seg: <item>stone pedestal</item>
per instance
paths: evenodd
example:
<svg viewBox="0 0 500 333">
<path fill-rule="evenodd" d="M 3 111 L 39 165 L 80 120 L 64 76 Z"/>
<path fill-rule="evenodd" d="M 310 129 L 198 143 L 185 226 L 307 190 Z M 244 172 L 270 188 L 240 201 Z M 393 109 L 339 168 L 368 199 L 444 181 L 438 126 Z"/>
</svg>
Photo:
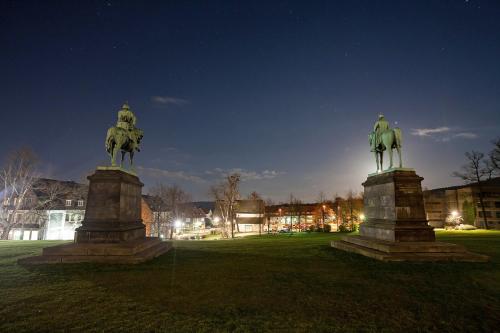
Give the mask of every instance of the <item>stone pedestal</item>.
<svg viewBox="0 0 500 333">
<path fill-rule="evenodd" d="M 77 228 L 75 239 L 77 243 L 116 243 L 131 240 L 141 239 L 145 237 L 145 227 L 142 222 L 141 215 L 141 190 L 143 185 L 135 175 L 118 169 L 107 168 L 103 170 L 98 169 L 94 174 L 88 177 L 90 181 L 85 216 L 81 227 Z"/>
<path fill-rule="evenodd" d="M 42 256 L 21 259 L 20 263 L 32 264 L 55 263 L 96 262 L 103 263 L 139 263 L 153 258 L 167 252 L 171 247 L 171 243 L 163 242 L 156 238 L 145 238 L 145 227 L 142 223 L 141 214 L 141 190 L 143 185 L 136 175 L 119 168 L 104 167 L 97 169 L 95 173 L 87 178 L 90 180 L 85 215 L 82 226 L 76 229 L 74 243 L 52 247 L 44 248 Z"/>
<path fill-rule="evenodd" d="M 360 224 L 360 236 L 395 242 L 406 241 L 435 241 L 435 235 L 432 227 L 427 224 L 421 187 L 421 182 L 423 178 L 416 175 L 415 171 L 410 169 L 397 169 L 393 171 L 372 175 L 362 184 L 364 187 L 364 211 L 367 222 Z"/>
<path fill-rule="evenodd" d="M 413 169 L 399 168 L 375 174 L 371 174 L 363 184 L 364 188 L 364 210 L 366 221 L 360 225 L 360 235 L 344 237 L 339 241 L 333 241 L 331 245 L 336 248 L 365 255 L 377 259 L 387 261 L 419 261 L 423 260 L 438 261 L 444 260 L 467 261 L 487 261 L 489 257 L 470 253 L 464 248 L 454 244 L 435 242 L 435 235 L 432 227 L 427 223 L 421 186 L 422 177 L 418 176 Z"/>
</svg>

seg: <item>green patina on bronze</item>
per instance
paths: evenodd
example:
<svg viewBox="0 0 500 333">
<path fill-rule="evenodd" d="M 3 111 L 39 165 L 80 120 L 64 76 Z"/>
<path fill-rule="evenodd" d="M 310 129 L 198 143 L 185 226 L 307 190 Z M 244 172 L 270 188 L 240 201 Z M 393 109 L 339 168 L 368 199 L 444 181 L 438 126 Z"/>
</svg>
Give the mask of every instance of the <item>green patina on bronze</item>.
<svg viewBox="0 0 500 333">
<path fill-rule="evenodd" d="M 375 122 L 373 130 L 369 135 L 369 142 L 371 149 L 375 156 L 377 169 L 377 173 L 383 171 L 383 151 L 388 150 L 390 161 L 389 169 L 393 169 L 393 149 L 397 150 L 399 158 L 399 168 L 403 168 L 402 159 L 402 133 L 399 127 L 391 129 L 388 122 L 383 115 L 379 115 L 379 119 Z"/>
<path fill-rule="evenodd" d="M 135 127 L 136 123 L 136 119 L 127 102 L 122 107 L 122 108 L 118 113 L 117 125 L 108 129 L 105 145 L 107 151 L 111 158 L 111 163 L 114 168 L 116 165 L 116 156 L 119 151 L 121 151 L 120 169 L 123 167 L 123 161 L 126 153 L 129 153 L 130 165 L 130 169 L 133 170 L 133 159 L 135 151 L 140 151 L 140 142 L 143 137 L 143 131 L 140 129 Z"/>
</svg>

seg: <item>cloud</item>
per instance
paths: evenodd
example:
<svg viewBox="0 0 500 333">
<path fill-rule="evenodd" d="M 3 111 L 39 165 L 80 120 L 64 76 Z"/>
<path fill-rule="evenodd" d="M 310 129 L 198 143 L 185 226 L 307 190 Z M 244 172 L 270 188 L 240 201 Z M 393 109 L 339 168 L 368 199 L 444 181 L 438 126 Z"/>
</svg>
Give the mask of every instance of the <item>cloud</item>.
<svg viewBox="0 0 500 333">
<path fill-rule="evenodd" d="M 184 171 L 173 171 L 162 169 L 152 168 L 148 168 L 139 166 L 138 171 L 143 175 L 144 175 L 156 178 L 166 178 L 182 180 L 189 181 L 196 183 L 205 183 L 205 180 L 198 176 L 187 173 Z"/>
<path fill-rule="evenodd" d="M 152 99 L 152 102 L 158 105 L 165 106 L 172 105 L 179 106 L 183 106 L 191 103 L 187 100 L 180 98 L 169 96 L 152 96 L 151 101 Z"/>
<path fill-rule="evenodd" d="M 470 132 L 462 132 L 454 135 L 455 138 L 461 138 L 470 139 L 474 139 L 478 137 L 478 135 L 474 133 Z"/>
<path fill-rule="evenodd" d="M 478 137 L 478 135 L 472 132 L 459 132 L 464 129 L 447 127 L 443 127 L 429 128 L 422 128 L 412 129 L 411 134 L 415 136 L 426 137 L 434 138 L 433 139 L 438 142 L 448 142 L 454 139 L 460 139 L 458 138 L 467 139 L 474 139 Z"/>
<path fill-rule="evenodd" d="M 213 170 L 204 171 L 206 175 L 214 175 L 221 178 L 226 177 L 232 173 L 236 173 L 240 174 L 242 181 L 263 180 L 267 180 L 275 178 L 285 173 L 278 171 L 272 170 L 254 171 L 244 169 L 240 168 L 224 169 L 220 168 L 216 168 Z"/>
<path fill-rule="evenodd" d="M 451 129 L 448 127 L 438 127 L 436 128 L 422 128 L 412 129 L 412 130 L 411 134 L 417 136 L 431 136 L 434 134 L 449 132 Z"/>
</svg>

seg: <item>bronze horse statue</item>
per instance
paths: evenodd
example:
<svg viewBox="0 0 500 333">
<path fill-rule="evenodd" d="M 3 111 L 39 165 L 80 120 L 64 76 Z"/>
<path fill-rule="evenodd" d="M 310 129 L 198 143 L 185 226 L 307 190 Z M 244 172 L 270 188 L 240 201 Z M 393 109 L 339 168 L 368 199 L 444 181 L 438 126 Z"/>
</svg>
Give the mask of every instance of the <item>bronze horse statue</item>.
<svg viewBox="0 0 500 333">
<path fill-rule="evenodd" d="M 134 128 L 131 130 L 127 130 L 123 128 L 119 127 L 112 127 L 108 129 L 105 146 L 107 151 L 111 158 L 112 166 L 116 166 L 116 156 L 119 150 L 121 153 L 121 158 L 120 167 L 123 167 L 123 162 L 125 154 L 129 153 L 130 166 L 133 170 L 133 159 L 135 151 L 140 151 L 140 143 L 143 137 L 143 133 L 142 129 Z"/>
<path fill-rule="evenodd" d="M 392 128 L 384 131 L 380 133 L 380 137 L 378 141 L 378 145 L 375 141 L 376 139 L 376 133 L 372 131 L 369 135 L 369 140 L 370 146 L 375 155 L 377 168 L 377 172 L 379 171 L 383 171 L 383 151 L 388 150 L 390 159 L 390 163 L 389 168 L 393 168 L 393 149 L 397 150 L 399 158 L 399 167 L 402 168 L 402 156 L 401 152 L 402 144 L 402 136 L 400 128 Z"/>
</svg>

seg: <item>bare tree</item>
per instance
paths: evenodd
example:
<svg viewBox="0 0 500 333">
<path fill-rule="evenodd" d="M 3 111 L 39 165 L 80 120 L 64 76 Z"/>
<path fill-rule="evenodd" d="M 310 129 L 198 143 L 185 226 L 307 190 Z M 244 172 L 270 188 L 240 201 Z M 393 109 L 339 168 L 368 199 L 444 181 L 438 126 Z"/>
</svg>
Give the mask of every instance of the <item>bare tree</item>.
<svg viewBox="0 0 500 333">
<path fill-rule="evenodd" d="M 211 187 L 209 192 L 214 199 L 216 205 L 215 210 L 222 220 L 222 225 L 221 229 L 223 237 L 228 237 L 227 225 L 230 224 L 231 238 L 234 238 L 235 205 L 239 197 L 239 192 L 238 185 L 240 180 L 240 176 L 237 172 L 226 177 L 225 181 Z"/>
<path fill-rule="evenodd" d="M 465 155 L 468 161 L 465 165 L 462 166 L 462 171 L 453 173 L 453 176 L 461 178 L 464 182 L 469 183 L 477 183 L 477 188 L 479 193 L 479 199 L 483 217 L 484 225 L 485 229 L 488 229 L 488 223 L 485 208 L 482 187 L 482 182 L 485 177 L 488 173 L 487 169 L 485 165 L 484 154 L 476 151 L 466 152 Z"/>
<path fill-rule="evenodd" d="M 487 181 L 488 180 L 492 179 L 496 174 L 498 171 L 492 159 L 486 159 L 484 162 L 484 170 Z"/>
<path fill-rule="evenodd" d="M 274 205 L 275 205 L 275 203 L 271 198 L 267 198 L 265 201 L 265 207 L 264 207 L 266 219 L 267 221 L 267 232 L 269 235 L 271 228 L 270 224 L 271 218 L 271 214 L 266 208 L 266 207 L 270 207 Z"/>
<path fill-rule="evenodd" d="M 259 215 L 264 218 L 265 216 L 265 204 L 261 196 L 258 192 L 254 191 L 248 195 L 248 200 L 251 200 L 258 201 L 259 205 Z M 263 234 L 262 233 L 262 223 L 259 223 L 259 235 Z"/>
<path fill-rule="evenodd" d="M 347 208 L 349 212 L 349 217 L 350 227 L 351 231 L 354 231 L 354 213 L 353 215 L 354 207 L 354 201 L 355 193 L 351 190 L 353 189 L 349 189 L 347 193 L 346 198 Z"/>
<path fill-rule="evenodd" d="M 363 193 L 358 194 L 350 189 L 346 194 L 344 198 L 336 196 L 333 205 L 335 211 L 336 209 L 337 222 L 337 226 L 339 222 L 341 223 L 340 228 L 347 229 L 353 231 L 355 230 L 355 224 L 359 223 L 361 218 L 360 217 L 362 213 L 363 209 Z"/>
<path fill-rule="evenodd" d="M 494 147 L 490 153 L 489 156 L 490 162 L 494 169 L 496 174 L 500 173 L 500 137 L 493 141 L 492 142 L 494 146 Z"/>
<path fill-rule="evenodd" d="M 23 210 L 32 198 L 28 199 L 33 190 L 33 186 L 38 178 L 37 166 L 38 164 L 38 159 L 34 152 L 29 148 L 22 148 L 12 152 L 8 155 L 4 165 L 0 172 L 1 190 L 0 217 L 0 223 L 2 230 L 1 239 L 7 239 L 10 232 L 13 227 L 18 221 L 20 216 L 19 212 Z"/>
<path fill-rule="evenodd" d="M 322 204 L 326 202 L 327 200 L 327 198 L 324 192 L 322 191 L 321 190 L 318 194 L 317 202 L 320 204 Z"/>
<path fill-rule="evenodd" d="M 320 191 L 318 194 L 317 200 L 319 209 L 321 214 L 321 228 L 324 232 L 325 226 L 325 213 L 326 207 L 325 203 L 327 202 L 327 197 L 323 191 Z"/>
<path fill-rule="evenodd" d="M 169 217 L 169 210 L 166 203 L 167 192 L 168 186 L 164 184 L 160 183 L 151 188 L 149 194 L 151 197 L 151 208 L 153 212 L 153 219 L 154 231 L 157 237 L 161 237 L 163 230 L 166 235 L 170 226 L 171 219 Z"/>
<path fill-rule="evenodd" d="M 48 220 L 48 216 L 47 211 L 64 204 L 65 199 L 70 198 L 78 200 L 86 200 L 88 193 L 88 186 L 83 184 L 41 178 L 34 183 L 32 191 L 33 195 L 30 200 L 31 204 L 26 211 L 26 220 L 40 223 L 40 227 L 44 229 Z M 80 208 L 83 212 L 84 207 Z"/>
<path fill-rule="evenodd" d="M 169 216 L 170 220 L 170 239 L 174 238 L 173 237 L 173 232 L 175 227 L 175 223 L 190 211 L 190 207 L 188 204 L 191 200 L 191 196 L 187 193 L 183 191 L 180 187 L 174 184 L 174 185 L 167 187 L 165 199 L 168 208 L 171 213 Z"/>
<path fill-rule="evenodd" d="M 247 196 L 248 200 L 262 200 L 262 198 L 258 192 L 254 191 L 252 192 Z"/>
<path fill-rule="evenodd" d="M 160 236 L 161 229 L 166 229 L 169 234 L 169 238 L 172 239 L 175 227 L 175 223 L 186 215 L 190 213 L 190 205 L 188 204 L 191 200 L 191 196 L 176 184 L 169 186 L 160 183 L 153 188 L 152 187 L 151 193 L 154 197 L 155 208 L 159 211 L 155 214 L 155 225 L 158 236 Z"/>
<path fill-rule="evenodd" d="M 297 219 L 300 226 L 300 218 L 302 213 L 301 210 L 302 201 L 294 196 L 293 193 L 290 193 L 288 201 L 288 213 L 290 217 L 290 232 L 294 231 L 293 230 L 293 221 L 294 217 L 297 217 Z"/>
</svg>

